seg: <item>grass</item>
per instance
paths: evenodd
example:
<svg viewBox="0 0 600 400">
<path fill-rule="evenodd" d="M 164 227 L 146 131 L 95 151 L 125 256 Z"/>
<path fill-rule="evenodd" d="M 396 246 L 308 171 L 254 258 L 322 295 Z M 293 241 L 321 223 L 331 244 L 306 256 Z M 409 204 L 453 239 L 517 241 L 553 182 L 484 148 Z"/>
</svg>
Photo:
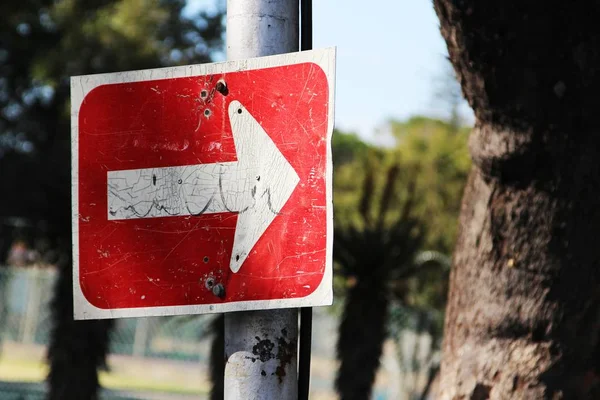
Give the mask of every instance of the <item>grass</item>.
<svg viewBox="0 0 600 400">
<path fill-rule="evenodd" d="M 102 386 L 106 388 L 113 389 L 136 391 L 157 392 L 166 392 L 174 394 L 207 394 L 210 390 L 206 387 L 199 388 L 190 386 L 185 387 L 177 383 L 161 382 L 142 379 L 144 378 L 112 374 L 110 373 L 102 372 L 100 375 L 100 381 Z"/>
<path fill-rule="evenodd" d="M 207 394 L 209 389 L 204 385 L 199 388 L 195 385 L 183 385 L 179 383 L 162 382 L 141 377 L 122 374 L 117 374 L 110 372 L 100 372 L 100 382 L 103 388 L 118 390 L 139 391 L 154 392 L 166 392 L 176 394 Z M 48 368 L 46 364 L 40 361 L 3 358 L 0 361 L 0 380 L 11 382 L 26 382 L 28 383 L 44 381 L 48 372 Z"/>
<path fill-rule="evenodd" d="M 40 382 L 44 380 L 48 372 L 48 367 L 44 364 L 45 363 L 27 360 L 14 360 L 3 358 L 0 361 L 0 380 L 12 382 Z"/>
</svg>

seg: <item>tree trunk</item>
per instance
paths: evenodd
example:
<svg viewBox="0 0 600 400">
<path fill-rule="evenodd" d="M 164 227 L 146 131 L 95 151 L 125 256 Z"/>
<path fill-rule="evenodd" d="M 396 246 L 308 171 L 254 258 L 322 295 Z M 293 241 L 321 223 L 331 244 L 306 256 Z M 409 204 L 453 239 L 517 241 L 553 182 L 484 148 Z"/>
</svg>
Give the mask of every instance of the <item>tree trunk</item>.
<svg viewBox="0 0 600 400">
<path fill-rule="evenodd" d="M 379 366 L 385 339 L 387 335 L 387 323 L 389 300 L 384 281 L 364 277 L 356 285 L 349 289 L 339 330 L 339 335 L 337 345 L 337 352 L 340 363 L 335 383 L 336 388 L 341 400 L 368 400 L 371 396 L 372 389 Z"/>
<path fill-rule="evenodd" d="M 0 218 L 0 355 L 2 352 L 2 345 L 4 337 L 3 336 L 6 329 L 7 322 L 8 306 L 9 294 L 7 289 L 10 282 L 10 279 L 6 263 L 12 244 L 13 235 L 12 234 L 12 226 L 9 226 L 1 216 Z"/>
<path fill-rule="evenodd" d="M 443 35 L 465 96 L 475 111 L 476 123 L 469 145 L 474 164 L 465 192 L 460 219 L 460 230 L 451 274 L 438 399 L 600 399 L 600 132 L 600 22 L 600 2 L 578 1 L 433 0 Z"/>
<path fill-rule="evenodd" d="M 53 320 L 54 325 L 48 352 L 48 356 L 50 363 L 50 371 L 47 379 L 49 384 L 48 400 L 98 400 L 99 383 L 98 378 L 98 369 L 106 366 L 106 357 L 109 346 L 109 334 L 113 324 L 113 320 L 99 320 L 77 321 L 73 320 L 72 270 L 72 260 L 69 256 L 67 262 L 59 265 L 60 270 L 54 293 L 55 297 L 52 302 Z"/>
<path fill-rule="evenodd" d="M 224 381 L 225 359 L 224 339 L 225 335 L 224 322 L 224 314 L 220 314 L 215 317 L 211 323 L 211 329 L 213 336 L 211 344 L 210 357 L 209 361 L 211 387 L 210 398 L 212 400 L 223 400 L 224 396 Z"/>
</svg>

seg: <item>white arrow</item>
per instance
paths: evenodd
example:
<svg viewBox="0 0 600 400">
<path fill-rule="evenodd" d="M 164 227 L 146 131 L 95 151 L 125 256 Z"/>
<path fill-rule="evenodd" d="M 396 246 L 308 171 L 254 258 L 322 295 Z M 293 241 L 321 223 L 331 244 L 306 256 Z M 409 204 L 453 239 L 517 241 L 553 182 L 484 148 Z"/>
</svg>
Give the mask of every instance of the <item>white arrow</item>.
<svg viewBox="0 0 600 400">
<path fill-rule="evenodd" d="M 231 101 L 228 110 L 238 161 L 220 163 L 114 171 L 108 171 L 108 220 L 114 220 L 197 215 L 214 213 L 237 212 L 238 216 L 234 238 L 230 267 L 234 273 L 238 271 L 259 239 L 283 207 L 299 182 L 299 176 L 254 117 L 237 101 Z"/>
</svg>

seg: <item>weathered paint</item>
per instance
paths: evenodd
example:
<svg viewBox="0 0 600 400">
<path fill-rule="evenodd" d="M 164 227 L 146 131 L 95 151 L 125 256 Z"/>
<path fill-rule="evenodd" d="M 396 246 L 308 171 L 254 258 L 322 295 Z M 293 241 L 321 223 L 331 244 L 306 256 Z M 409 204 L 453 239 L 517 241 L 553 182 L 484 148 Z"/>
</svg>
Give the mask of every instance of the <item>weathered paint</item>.
<svg viewBox="0 0 600 400">
<path fill-rule="evenodd" d="M 220 63 L 76 77 L 72 78 L 72 144 L 74 275 L 75 318 L 79 319 L 220 312 L 321 305 L 331 304 L 331 254 L 332 232 L 330 139 L 333 128 L 333 111 L 335 50 L 326 49 Z M 264 202 L 246 214 L 232 206 L 227 212 L 197 215 L 196 208 L 186 215 L 115 219 L 110 218 L 108 182 L 119 171 L 134 170 L 151 185 L 164 183 L 166 172 L 193 165 L 200 169 L 224 166 L 244 175 L 227 182 L 235 186 L 221 193 L 231 195 L 234 203 L 252 196 L 254 186 L 232 195 L 261 174 L 275 180 L 273 187 L 281 188 L 280 178 L 289 175 L 277 152 L 287 161 L 299 179 L 286 202 L 287 186 L 278 199 L 271 190 L 258 200 L 267 200 L 268 214 Z M 251 139 L 250 165 L 244 174 L 238 146 L 253 135 L 241 134 L 239 143 L 234 136 L 228 108 L 235 101 L 248 111 L 248 126 L 263 139 L 260 144 Z M 234 243 L 240 242 L 248 257 L 232 267 Z M 236 240 L 238 225 L 245 217 L 252 233 Z M 165 199 L 164 192 L 151 197 L 155 203 L 181 201 L 181 196 Z M 205 286 L 208 279 L 224 287 L 219 296 Z M 163 175 L 145 176 L 143 170 L 162 171 Z M 253 212 L 264 212 L 261 218 L 251 216 Z M 213 178 L 205 182 L 214 189 Z M 194 194 L 204 190 L 196 184 Z M 224 81 L 227 87 L 215 88 Z M 162 185 L 166 192 L 173 189 Z"/>
<path fill-rule="evenodd" d="M 291 310 L 276 310 L 247 312 L 227 314 L 225 320 L 225 346 L 226 352 L 225 356 L 227 361 L 225 371 L 225 400 L 292 400 L 297 399 L 297 309 Z"/>
<path fill-rule="evenodd" d="M 227 27 L 226 34 L 227 56 L 228 60 L 234 60 L 288 53 L 298 51 L 299 43 L 299 2 L 291 0 L 227 0 Z"/>
<path fill-rule="evenodd" d="M 239 101 L 231 101 L 228 110 L 238 161 L 233 162 L 115 171 L 108 171 L 108 220 L 114 220 L 198 215 L 232 212 L 238 213 L 229 265 L 232 272 L 237 273 L 257 242 L 283 208 L 300 180 L 298 175 L 261 126 Z"/>
<path fill-rule="evenodd" d="M 225 314 L 225 400 L 296 400 L 298 395 L 297 360 L 298 313 L 296 309 L 262 311 Z M 228 0 L 227 9 L 227 59 L 237 59 L 298 51 L 299 5 L 297 1 L 281 0 Z M 303 220 L 301 224 L 305 232 L 297 232 L 302 236 L 313 229 L 310 222 Z M 284 142 L 294 141 L 290 131 L 282 132 Z M 297 268 L 306 272 L 308 265 L 298 262 Z M 325 175 L 331 177 L 331 163 L 327 163 Z M 327 241 L 331 240 L 331 230 L 327 230 Z M 314 115 L 310 110 L 308 118 L 312 120 Z M 333 115 L 327 122 L 333 124 Z M 331 198 L 327 195 L 329 206 Z M 310 90 L 314 94 L 318 91 Z"/>
</svg>

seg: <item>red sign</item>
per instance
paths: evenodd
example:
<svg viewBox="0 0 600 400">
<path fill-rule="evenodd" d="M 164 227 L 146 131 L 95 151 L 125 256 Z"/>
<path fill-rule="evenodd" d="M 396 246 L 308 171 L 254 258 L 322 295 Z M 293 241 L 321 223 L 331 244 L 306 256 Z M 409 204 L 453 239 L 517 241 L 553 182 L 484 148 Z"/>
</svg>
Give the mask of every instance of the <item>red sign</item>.
<svg viewBox="0 0 600 400">
<path fill-rule="evenodd" d="M 331 304 L 331 250 L 332 232 L 330 139 L 333 125 L 333 95 L 334 49 L 328 49 L 233 62 L 78 77 L 72 78 L 74 283 L 75 315 L 77 319 L 215 312 Z"/>
</svg>

